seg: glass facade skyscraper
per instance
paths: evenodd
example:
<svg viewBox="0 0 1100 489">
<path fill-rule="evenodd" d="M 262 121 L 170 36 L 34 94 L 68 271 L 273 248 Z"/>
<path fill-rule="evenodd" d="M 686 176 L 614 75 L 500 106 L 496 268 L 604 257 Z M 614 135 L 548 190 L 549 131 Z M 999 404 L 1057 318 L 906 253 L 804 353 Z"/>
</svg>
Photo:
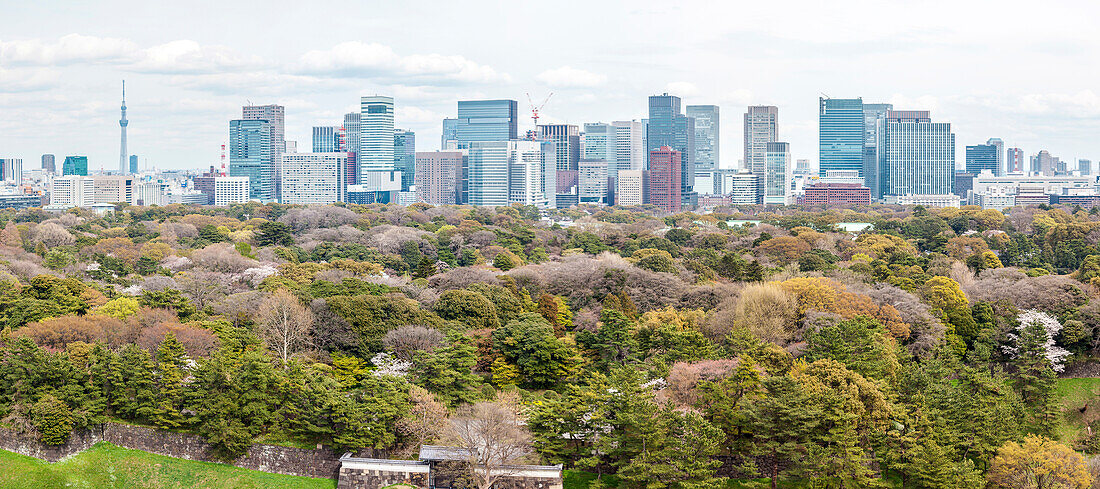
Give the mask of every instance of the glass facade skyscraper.
<svg viewBox="0 0 1100 489">
<path fill-rule="evenodd" d="M 769 144 L 777 141 L 778 137 L 777 119 L 778 115 L 778 106 L 749 106 L 744 116 L 744 158 L 745 168 L 754 174 L 758 175 L 760 182 L 764 182 L 766 178 L 767 153 Z M 764 192 L 760 191 L 757 197 L 756 203 L 763 203 Z"/>
<path fill-rule="evenodd" d="M 861 98 L 851 99 L 834 99 L 821 97 L 819 101 L 819 175 L 824 176 L 831 170 L 854 170 L 862 177 L 864 173 L 864 160 L 865 122 L 864 105 Z"/>
<path fill-rule="evenodd" d="M 241 176 L 249 178 L 249 198 L 262 201 L 272 201 L 276 200 L 275 187 L 275 156 L 272 152 L 273 148 L 269 141 L 272 136 L 271 123 L 265 120 L 230 120 L 229 148 L 230 166 L 229 170 L 230 176 Z"/>
<path fill-rule="evenodd" d="M 392 97 L 384 96 L 367 96 L 361 98 L 360 135 L 359 141 L 360 151 L 358 158 L 360 170 L 359 182 L 365 182 L 371 180 L 365 177 L 365 173 L 373 171 L 392 171 L 394 167 L 394 101 Z"/>
<path fill-rule="evenodd" d="M 862 105 L 864 123 L 863 173 L 864 185 L 872 190 L 872 197 L 878 199 L 882 197 L 879 193 L 881 187 L 879 183 L 879 156 L 877 150 L 879 126 L 880 121 L 888 111 L 893 110 L 892 104 L 873 104 L 867 103 Z"/>
<path fill-rule="evenodd" d="M 319 153 L 335 152 L 339 150 L 341 146 L 340 139 L 340 128 L 333 126 L 314 126 L 312 129 L 312 152 Z"/>
<path fill-rule="evenodd" d="M 717 169 L 720 161 L 720 118 L 719 107 L 715 105 L 688 105 L 686 109 L 686 116 L 694 119 L 695 143 L 695 152 L 694 163 L 696 172 L 708 172 Z"/>
<path fill-rule="evenodd" d="M 693 190 L 695 171 L 695 121 L 681 112 L 681 98 L 666 93 L 649 97 L 649 112 L 646 147 L 649 152 L 668 147 L 680 152 L 680 191 L 681 205 L 692 206 L 697 205 L 697 196 Z"/>
<path fill-rule="evenodd" d="M 965 164 L 966 172 L 976 175 L 983 170 L 989 170 L 996 176 L 1000 176 L 1000 169 L 998 168 L 1000 151 L 997 146 L 990 144 L 984 145 L 968 145 L 965 149 Z"/>
<path fill-rule="evenodd" d="M 908 195 L 948 195 L 953 193 L 955 167 L 955 136 L 951 131 L 951 124 L 931 122 L 928 111 L 889 111 L 882 120 L 878 148 L 880 156 L 880 178 L 883 195 L 901 196 Z"/>
<path fill-rule="evenodd" d="M 356 184 L 358 180 L 359 167 L 358 162 L 361 112 L 352 112 L 344 115 L 343 131 L 344 133 L 344 145 L 343 150 L 347 151 L 348 155 L 347 164 L 345 170 L 345 185 L 351 185 Z"/>
<path fill-rule="evenodd" d="M 415 132 L 397 128 L 394 132 L 394 166 L 396 170 L 401 172 L 402 184 L 401 191 L 407 191 L 414 185 L 416 161 L 415 152 Z"/>
<path fill-rule="evenodd" d="M 449 143 L 453 144 L 457 143 L 457 131 L 458 119 L 454 118 L 447 118 L 443 120 L 441 140 L 441 144 L 440 148 L 447 150 Z"/>
<path fill-rule="evenodd" d="M 62 176 L 75 175 L 88 176 L 88 158 L 85 156 L 67 156 L 63 163 Z"/>
<path fill-rule="evenodd" d="M 464 148 L 468 143 L 478 141 L 505 141 L 518 139 L 518 102 L 514 100 L 475 100 L 475 101 L 458 101 L 458 116 L 454 126 L 454 139 L 458 144 L 460 148 Z M 445 126 L 444 138 L 448 137 Z"/>
</svg>

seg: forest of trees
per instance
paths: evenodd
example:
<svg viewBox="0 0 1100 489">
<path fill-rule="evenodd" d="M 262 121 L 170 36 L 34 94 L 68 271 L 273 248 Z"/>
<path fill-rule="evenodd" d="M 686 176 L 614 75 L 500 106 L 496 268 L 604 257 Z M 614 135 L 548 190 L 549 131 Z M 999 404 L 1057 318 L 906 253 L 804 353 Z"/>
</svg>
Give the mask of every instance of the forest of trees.
<svg viewBox="0 0 1100 489">
<path fill-rule="evenodd" d="M 554 464 L 598 474 L 590 488 L 605 487 L 610 474 L 624 488 L 721 488 L 727 479 L 757 479 L 759 487 L 1087 488 L 1100 473 L 1100 406 L 1074 406 L 1084 425 L 1067 425 L 1057 390 L 1059 377 L 1086 370 L 1100 354 L 1100 213 L 1094 208 L 931 209 L 878 206 L 857 209 L 725 208 L 706 214 L 657 215 L 652 209 L 587 207 L 552 212 L 524 206 L 490 208 L 414 205 L 299 207 L 250 203 L 226 208 L 120 206 L 105 217 L 78 209 L 55 215 L 36 209 L 0 211 L 0 426 L 31 433 L 47 444 L 63 444 L 73 432 L 114 421 L 200 434 L 228 461 L 258 441 L 411 458 L 422 444 L 470 445 L 470 419 L 496 420 L 503 460 Z M 841 221 L 874 224 L 859 235 L 840 231 Z M 733 219 L 759 219 L 759 225 L 728 226 Z"/>
</svg>

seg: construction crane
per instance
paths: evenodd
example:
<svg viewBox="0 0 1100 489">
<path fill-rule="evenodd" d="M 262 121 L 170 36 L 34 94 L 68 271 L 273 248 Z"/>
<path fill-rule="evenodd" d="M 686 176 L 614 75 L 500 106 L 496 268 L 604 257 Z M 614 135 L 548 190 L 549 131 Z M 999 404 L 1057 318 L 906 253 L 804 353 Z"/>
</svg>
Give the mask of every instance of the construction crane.
<svg viewBox="0 0 1100 489">
<path fill-rule="evenodd" d="M 529 93 L 527 93 L 527 97 L 531 106 L 532 118 L 537 129 L 538 124 L 539 114 L 540 110 L 546 105 L 553 94 L 551 91 L 547 96 L 542 103 L 536 106 L 533 101 Z"/>
</svg>

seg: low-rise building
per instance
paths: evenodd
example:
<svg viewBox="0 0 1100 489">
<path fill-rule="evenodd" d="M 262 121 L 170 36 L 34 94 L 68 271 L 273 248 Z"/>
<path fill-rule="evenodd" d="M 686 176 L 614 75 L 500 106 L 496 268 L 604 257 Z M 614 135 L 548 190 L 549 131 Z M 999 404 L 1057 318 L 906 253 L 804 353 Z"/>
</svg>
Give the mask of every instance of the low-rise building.
<svg viewBox="0 0 1100 489">
<path fill-rule="evenodd" d="M 871 200 L 871 190 L 862 184 L 854 183 L 818 183 L 804 187 L 801 203 L 807 206 L 857 205 L 869 205 Z"/>
</svg>

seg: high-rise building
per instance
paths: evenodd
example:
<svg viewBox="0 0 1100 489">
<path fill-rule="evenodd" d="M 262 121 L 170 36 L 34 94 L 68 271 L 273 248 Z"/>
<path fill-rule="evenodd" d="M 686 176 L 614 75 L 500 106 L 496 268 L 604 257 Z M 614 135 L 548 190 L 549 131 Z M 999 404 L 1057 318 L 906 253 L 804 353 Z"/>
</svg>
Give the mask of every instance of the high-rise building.
<svg viewBox="0 0 1100 489">
<path fill-rule="evenodd" d="M 1091 167 L 1091 160 L 1087 159 L 1078 159 L 1078 172 L 1083 176 L 1088 176 L 1092 174 Z"/>
<path fill-rule="evenodd" d="M 741 168 L 735 172 L 723 175 L 725 182 L 722 183 L 723 191 L 730 197 L 730 203 L 736 205 L 757 204 L 760 193 L 762 176 L 753 173 L 747 169 Z"/>
<path fill-rule="evenodd" d="M 713 105 L 688 105 L 685 110 L 686 116 L 694 119 L 695 145 L 695 154 L 694 158 L 695 170 L 698 173 L 713 171 L 719 167 L 720 159 L 720 113 L 719 106 Z"/>
<path fill-rule="evenodd" d="M 681 210 L 682 199 L 680 193 L 681 187 L 681 164 L 682 152 L 667 146 L 663 146 L 650 151 L 649 168 L 649 203 L 654 205 L 666 212 L 675 213 Z"/>
<path fill-rule="evenodd" d="M 697 204 L 697 195 L 693 190 L 695 175 L 695 121 L 681 112 L 681 101 L 679 97 L 665 93 L 661 95 L 650 96 L 648 105 L 649 113 L 646 141 L 647 150 L 651 153 L 648 161 L 652 162 L 652 151 L 665 147 L 669 147 L 679 152 L 680 190 L 681 208 L 685 205 L 693 207 Z M 654 191 L 654 174 L 651 168 L 650 173 L 651 197 Z"/>
<path fill-rule="evenodd" d="M 862 175 L 864 185 L 874 192 L 881 187 L 879 183 L 879 174 L 878 170 L 879 156 L 877 151 L 878 137 L 880 126 L 880 120 L 884 118 L 887 112 L 894 109 L 892 104 L 868 104 L 863 104 L 863 132 L 864 136 L 863 147 L 863 168 Z M 874 198 L 882 198 L 877 193 Z"/>
<path fill-rule="evenodd" d="M 88 176 L 88 160 L 87 156 L 67 156 L 63 162 L 62 175 L 64 176 L 73 175 Z"/>
<path fill-rule="evenodd" d="M 1044 176 L 1053 176 L 1055 173 L 1055 158 L 1046 150 L 1041 150 L 1039 153 L 1031 157 L 1031 173 L 1040 174 Z"/>
<path fill-rule="evenodd" d="M 822 97 L 819 100 L 819 173 L 822 177 L 832 170 L 856 170 L 863 177 L 864 139 L 864 111 L 862 99 L 834 99 Z"/>
<path fill-rule="evenodd" d="M 333 126 L 313 126 L 312 131 L 312 152 L 317 153 L 339 152 L 341 148 L 341 133 L 340 128 Z"/>
<path fill-rule="evenodd" d="M 466 156 L 464 151 L 454 150 L 452 151 L 424 152 L 416 152 L 415 175 L 415 183 L 418 201 L 434 205 L 459 204 L 462 173 Z"/>
<path fill-rule="evenodd" d="M 1006 151 L 1006 168 L 1008 173 L 1021 173 L 1026 172 L 1024 158 L 1024 151 L 1020 148 L 1008 148 Z"/>
<path fill-rule="evenodd" d="M 128 169 L 128 161 L 129 157 L 127 145 L 127 132 L 128 122 L 126 113 L 127 109 L 125 102 L 125 82 L 123 79 L 122 84 L 122 92 L 121 117 L 119 121 L 121 130 L 120 147 L 119 173 L 125 175 Z"/>
<path fill-rule="evenodd" d="M 580 158 L 580 132 L 578 126 L 567 124 L 538 125 L 538 139 L 546 141 L 556 142 L 554 162 L 558 171 L 564 171 L 577 170 L 577 164 Z"/>
<path fill-rule="evenodd" d="M 514 100 L 473 100 L 458 102 L 458 116 L 454 126 L 454 138 L 459 148 L 464 148 L 468 143 L 478 141 L 505 141 L 518 139 L 518 102 Z M 448 137 L 445 129 L 444 138 Z M 446 148 L 446 139 L 443 146 Z"/>
<path fill-rule="evenodd" d="M 953 192 L 955 168 L 955 135 L 951 131 L 950 123 L 932 122 L 928 111 L 889 111 L 884 118 L 878 146 L 881 160 L 880 169 L 880 178 L 883 189 L 881 194 L 894 196 L 917 195 L 947 195 Z"/>
<path fill-rule="evenodd" d="M 21 158 L 0 158 L 0 180 L 7 182 L 12 182 L 18 184 L 22 182 L 23 168 L 23 163 Z"/>
<path fill-rule="evenodd" d="M 607 123 L 586 123 L 584 126 L 584 138 L 582 159 L 597 159 L 609 162 L 609 173 L 613 175 L 618 169 L 616 164 L 617 154 L 617 141 L 615 127 Z"/>
<path fill-rule="evenodd" d="M 987 140 L 986 145 L 995 147 L 997 152 L 997 170 L 994 175 L 1003 176 L 1006 170 L 1005 149 L 1003 140 L 999 138 L 991 138 Z"/>
<path fill-rule="evenodd" d="M 744 158 L 745 168 L 759 176 L 762 182 L 767 179 L 766 172 L 768 143 L 777 142 L 778 136 L 777 124 L 778 110 L 777 106 L 749 106 L 744 116 Z M 757 203 L 762 203 L 763 193 L 758 195 Z"/>
<path fill-rule="evenodd" d="M 988 170 L 996 176 L 1001 176 L 1001 170 L 998 166 L 1000 152 L 996 146 L 985 144 L 981 145 L 969 145 L 965 147 L 965 172 L 973 174 L 977 174 L 984 170 Z"/>
<path fill-rule="evenodd" d="M 645 141 L 646 128 L 641 121 L 614 121 L 612 124 L 615 131 L 615 150 L 616 172 L 626 170 L 644 170 L 647 162 L 647 151 Z"/>
<path fill-rule="evenodd" d="M 578 202 L 597 203 L 606 203 L 608 195 L 608 161 L 604 159 L 581 159 L 578 164 Z"/>
<path fill-rule="evenodd" d="M 129 173 L 134 174 L 138 173 L 138 155 L 130 155 L 129 160 Z"/>
<path fill-rule="evenodd" d="M 278 156 L 285 152 L 286 147 L 285 132 L 285 108 L 280 105 L 269 104 L 256 106 L 252 105 L 242 107 L 242 120 L 268 121 L 267 129 L 269 133 L 267 140 L 269 148 L 268 153 L 271 163 L 270 168 L 265 170 L 271 181 L 269 191 L 264 190 L 270 195 L 269 199 L 274 200 L 278 198 L 280 189 L 278 162 Z M 257 189 L 249 187 L 255 199 Z"/>
<path fill-rule="evenodd" d="M 320 152 L 318 153 L 286 153 L 281 156 L 282 188 L 283 192 L 280 201 L 285 204 L 296 204 L 305 205 L 314 204 L 325 205 L 340 202 L 346 202 L 346 187 L 344 179 L 347 156 L 345 152 Z"/>
<path fill-rule="evenodd" d="M 345 184 L 350 185 L 357 184 L 359 171 L 358 157 L 360 150 L 359 146 L 361 113 L 357 112 L 353 112 L 344 115 L 344 121 L 342 129 L 344 136 L 344 146 L 342 150 L 348 152 L 348 161 L 345 173 Z"/>
<path fill-rule="evenodd" d="M 789 144 L 785 142 L 769 142 L 766 146 L 765 166 L 762 181 L 762 202 L 766 204 L 778 204 L 785 205 L 790 203 L 788 199 L 790 176 L 790 151 Z"/>
<path fill-rule="evenodd" d="M 414 184 L 416 163 L 415 138 L 415 132 L 402 129 L 395 129 L 394 134 L 394 168 L 402 173 L 402 191 L 409 191 Z"/>
<path fill-rule="evenodd" d="M 361 98 L 360 136 L 359 143 L 360 151 L 358 155 L 359 159 L 360 173 L 358 180 L 361 184 L 368 180 L 366 173 L 376 171 L 385 172 L 394 171 L 394 101 L 392 97 L 384 96 L 366 96 Z"/>
<path fill-rule="evenodd" d="M 514 202 L 543 206 L 553 205 L 554 182 L 556 177 L 555 167 L 548 160 L 548 148 L 552 143 L 524 140 L 505 141 L 473 141 L 468 143 L 469 204 L 483 206 L 504 206 Z"/>
<path fill-rule="evenodd" d="M 249 178 L 250 199 L 268 202 L 276 200 L 275 187 L 275 170 L 276 166 L 274 148 L 270 141 L 273 134 L 269 120 L 230 120 L 229 153 L 230 163 L 229 172 L 230 176 L 241 176 Z"/>
<path fill-rule="evenodd" d="M 442 125 L 441 144 L 440 148 L 444 150 L 457 149 L 457 134 L 458 118 L 445 118 Z"/>
<path fill-rule="evenodd" d="M 635 170 L 620 170 L 615 193 L 615 204 L 621 206 L 633 206 L 645 204 L 649 199 L 648 192 L 648 184 L 646 176 L 646 171 L 641 169 Z"/>
<path fill-rule="evenodd" d="M 41 158 L 41 168 L 50 174 L 56 174 L 56 159 L 55 155 L 51 154 L 43 154 Z"/>
<path fill-rule="evenodd" d="M 244 203 L 250 201 L 249 181 L 249 177 L 239 177 L 218 175 L 213 177 L 213 204 L 216 206 L 227 206 L 234 203 Z"/>
</svg>

